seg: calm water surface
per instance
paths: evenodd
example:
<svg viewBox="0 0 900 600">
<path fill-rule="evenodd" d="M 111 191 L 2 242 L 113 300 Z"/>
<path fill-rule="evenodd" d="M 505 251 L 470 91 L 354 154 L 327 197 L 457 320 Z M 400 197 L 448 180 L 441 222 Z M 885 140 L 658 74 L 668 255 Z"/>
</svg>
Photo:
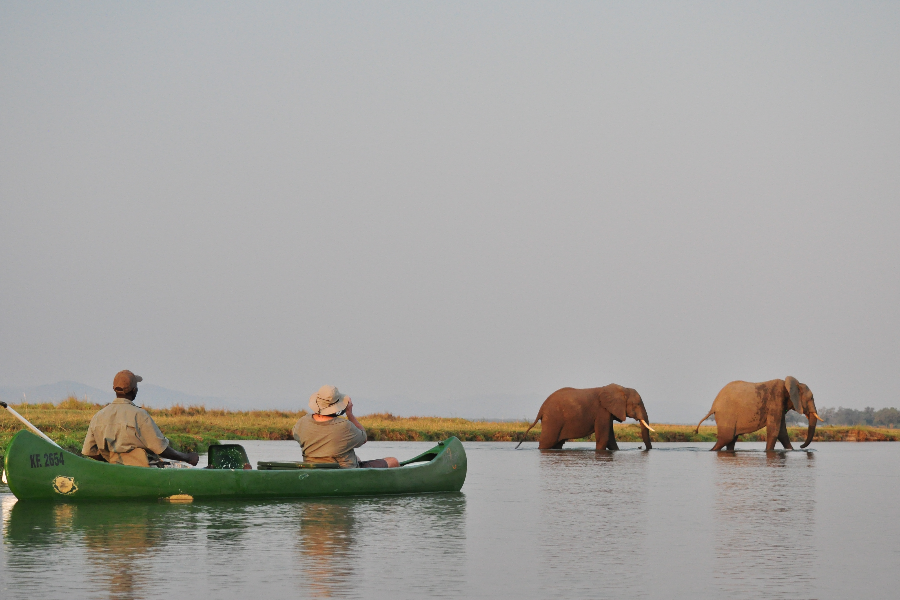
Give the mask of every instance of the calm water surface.
<svg viewBox="0 0 900 600">
<path fill-rule="evenodd" d="M 807 451 L 764 453 L 762 444 L 746 443 L 734 454 L 707 453 L 708 444 L 660 444 L 648 453 L 629 443 L 620 452 L 596 454 L 590 444 L 573 444 L 570 450 L 539 452 L 533 444 L 514 452 L 512 443 L 465 443 L 470 468 L 464 490 L 457 494 L 254 502 L 232 501 L 173 504 L 140 502 L 93 505 L 55 505 L 20 503 L 1 486 L 2 540 L 0 547 L 0 591 L 3 598 L 390 598 L 455 597 L 556 598 L 780 598 L 895 597 L 900 554 L 900 443 L 819 443 Z M 252 460 L 299 459 L 299 448 L 295 442 L 243 442 Z M 370 442 L 359 453 L 363 460 L 391 454 L 407 459 L 434 444 Z"/>
</svg>

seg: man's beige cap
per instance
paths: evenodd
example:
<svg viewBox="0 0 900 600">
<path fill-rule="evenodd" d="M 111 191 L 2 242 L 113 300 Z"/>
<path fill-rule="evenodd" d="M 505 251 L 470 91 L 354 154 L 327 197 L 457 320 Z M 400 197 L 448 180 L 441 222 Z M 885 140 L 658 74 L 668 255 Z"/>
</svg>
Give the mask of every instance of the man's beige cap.
<svg viewBox="0 0 900 600">
<path fill-rule="evenodd" d="M 115 375 L 113 386 L 114 391 L 121 393 L 128 393 L 137 387 L 137 383 L 142 381 L 142 377 L 135 374 L 129 370 L 123 370 Z"/>
<path fill-rule="evenodd" d="M 330 415 L 335 414 L 345 409 L 349 402 L 349 398 L 345 395 L 339 392 L 335 386 L 327 385 L 321 387 L 318 391 L 310 397 L 309 406 L 313 413 L 324 415 Z"/>
</svg>

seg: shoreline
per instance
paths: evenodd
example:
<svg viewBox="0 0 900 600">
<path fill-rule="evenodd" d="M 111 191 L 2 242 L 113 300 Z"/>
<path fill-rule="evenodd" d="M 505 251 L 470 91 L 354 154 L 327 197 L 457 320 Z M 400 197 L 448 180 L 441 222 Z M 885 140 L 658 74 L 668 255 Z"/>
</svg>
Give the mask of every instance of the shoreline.
<svg viewBox="0 0 900 600">
<path fill-rule="evenodd" d="M 167 409 L 147 409 L 174 448 L 183 451 L 205 452 L 208 445 L 222 439 L 235 440 L 292 440 L 291 428 L 306 411 L 244 411 L 208 410 L 201 406 L 183 407 L 177 405 Z M 418 417 L 399 417 L 386 413 L 358 417 L 371 441 L 438 441 L 454 436 L 463 441 L 518 441 L 530 423 L 526 421 L 474 421 L 458 418 Z M 78 455 L 92 415 L 103 406 L 70 398 L 56 405 L 48 403 L 12 405 L 16 410 L 64 448 Z M 865 426 L 819 425 L 813 442 L 854 441 L 900 441 L 900 430 Z M 695 435 L 693 425 L 673 425 L 653 423 L 652 442 L 714 442 L 716 438 L 716 425 L 701 426 Z M 0 461 L 10 440 L 24 426 L 5 411 L 0 411 Z M 639 424 L 615 424 L 616 439 L 622 442 L 641 442 Z M 805 440 L 806 427 L 788 427 L 791 442 Z M 741 441 L 766 441 L 764 428 L 756 432 L 739 436 Z M 539 424 L 527 434 L 526 441 L 537 441 L 541 432 Z M 592 437 L 572 441 L 591 441 Z"/>
</svg>

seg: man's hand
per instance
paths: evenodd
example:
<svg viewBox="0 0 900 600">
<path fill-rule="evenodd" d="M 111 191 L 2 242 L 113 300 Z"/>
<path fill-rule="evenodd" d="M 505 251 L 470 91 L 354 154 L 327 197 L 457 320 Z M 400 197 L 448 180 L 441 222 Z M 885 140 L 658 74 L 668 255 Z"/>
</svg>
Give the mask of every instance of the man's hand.
<svg viewBox="0 0 900 600">
<path fill-rule="evenodd" d="M 193 466 L 197 465 L 199 461 L 199 454 L 195 452 L 184 453 L 177 451 L 170 447 L 167 447 L 159 456 L 163 458 L 185 462 L 187 462 Z"/>
<path fill-rule="evenodd" d="M 348 404 L 345 410 L 346 415 L 348 420 L 356 427 L 365 433 L 365 430 L 361 423 L 357 420 L 352 411 L 352 400 L 348 398 Z"/>
</svg>

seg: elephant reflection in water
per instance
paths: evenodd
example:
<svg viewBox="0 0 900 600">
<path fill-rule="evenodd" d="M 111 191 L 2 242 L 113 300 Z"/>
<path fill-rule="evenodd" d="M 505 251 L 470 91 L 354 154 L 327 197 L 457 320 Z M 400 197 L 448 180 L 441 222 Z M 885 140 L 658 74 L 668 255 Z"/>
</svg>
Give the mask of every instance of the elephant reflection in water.
<svg viewBox="0 0 900 600">
<path fill-rule="evenodd" d="M 717 395 L 710 410 L 695 429 L 695 434 L 703 422 L 714 414 L 717 427 L 717 442 L 711 450 L 717 451 L 723 448 L 732 452 L 739 435 L 754 432 L 763 427 L 767 429 L 766 451 L 773 451 L 777 440 L 786 449 L 793 449 L 789 438 L 785 421 L 785 414 L 792 409 L 807 416 L 809 424 L 806 440 L 800 447 L 805 448 L 813 441 L 818 420 L 825 421 L 818 416 L 812 392 L 806 384 L 802 384 L 794 377 L 789 376 L 782 380 L 774 380 L 758 383 L 735 381 L 728 384 Z"/>
<path fill-rule="evenodd" d="M 351 501 L 344 499 L 324 499 L 300 504 L 299 529 L 296 546 L 303 568 L 304 580 L 310 587 L 309 592 L 315 597 L 330 597 L 339 594 L 341 590 L 347 589 L 347 583 L 354 577 L 354 558 L 353 554 L 356 524 Z"/>
<path fill-rule="evenodd" d="M 715 499 L 713 504 L 715 557 L 712 571 L 720 596 L 752 598 L 792 597 L 810 597 L 815 580 L 811 566 L 818 561 L 815 544 L 816 504 L 816 485 L 815 452 L 804 453 L 758 452 L 720 453 L 716 455 Z"/>
<path fill-rule="evenodd" d="M 533 487 L 537 505 L 532 534 L 537 552 L 533 565 L 537 588 L 529 595 L 544 598 L 647 598 L 640 582 L 641 576 L 657 567 L 648 556 L 648 546 L 653 544 L 648 497 L 652 452 L 600 452 L 564 449 L 560 451 L 540 453 L 539 481 Z"/>
<path fill-rule="evenodd" d="M 541 420 L 542 426 L 539 444 L 539 449 L 560 449 L 567 440 L 585 438 L 595 433 L 596 450 L 618 450 L 612 421 L 622 422 L 628 417 L 640 422 L 641 433 L 646 449 L 651 449 L 649 418 L 641 397 L 636 390 L 615 384 L 611 384 L 604 387 L 585 389 L 564 388 L 556 391 L 544 401 L 535 420 L 522 437 L 523 442 L 528 432 Z"/>
</svg>

